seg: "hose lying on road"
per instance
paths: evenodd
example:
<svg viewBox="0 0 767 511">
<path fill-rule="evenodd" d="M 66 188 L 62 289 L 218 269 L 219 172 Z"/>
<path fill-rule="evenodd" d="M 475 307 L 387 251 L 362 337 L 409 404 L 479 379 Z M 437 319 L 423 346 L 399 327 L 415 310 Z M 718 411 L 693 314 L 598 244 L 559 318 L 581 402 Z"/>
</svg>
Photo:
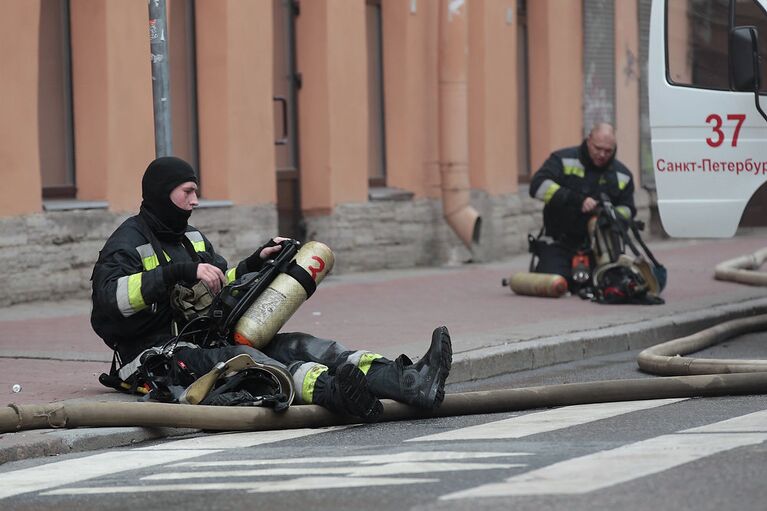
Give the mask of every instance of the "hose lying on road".
<svg viewBox="0 0 767 511">
<path fill-rule="evenodd" d="M 714 326 L 686 337 L 672 340 L 646 349 L 639 354 L 637 361 L 640 368 L 645 371 L 653 374 L 668 375 L 689 375 L 756 372 L 761 371 L 767 371 L 767 360 L 708 359 L 698 358 L 689 358 L 682 356 L 707 348 L 730 338 L 767 329 L 767 313 L 749 318 L 742 318 L 729 321 Z"/>
<path fill-rule="evenodd" d="M 694 334 L 649 348 L 640 353 L 638 363 L 642 370 L 656 374 L 681 376 L 603 381 L 448 394 L 440 408 L 430 411 L 415 408 L 390 400 L 384 400 L 383 421 L 518 411 L 535 408 L 605 402 L 651 399 L 760 394 L 767 394 L 767 360 L 694 359 L 681 356 L 736 336 L 767 329 L 767 314 L 728 321 Z M 43 405 L 12 405 L 0 410 L 0 433 L 43 428 L 110 427 L 169 427 L 224 431 L 250 431 L 317 427 L 357 423 L 358 419 L 336 415 L 316 405 L 293 406 L 281 414 L 260 407 L 225 407 L 144 402 L 116 402 L 72 403 L 62 402 Z M 757 268 L 767 256 L 767 248 L 755 254 L 731 260 L 717 266 L 716 279 L 763 285 L 767 285 L 767 278 L 757 272 L 746 272 L 735 267 Z"/>
<path fill-rule="evenodd" d="M 251 431 L 319 427 L 360 422 L 355 418 L 336 415 L 316 405 L 293 406 L 283 413 L 275 413 L 270 409 L 255 407 L 224 407 L 143 402 L 99 402 L 95 403 L 57 403 L 42 405 L 12 405 L 0 411 L 0 433 L 43 428 L 112 427 L 126 426 L 190 428 L 223 431 Z M 432 411 L 426 411 L 389 400 L 384 400 L 384 410 L 381 420 L 386 421 L 516 411 L 535 408 L 604 402 L 650 399 L 752 394 L 763 394 L 767 388 L 767 372 L 744 374 L 705 375 L 635 379 L 551 385 L 535 387 L 447 394 L 441 407 Z"/>
<path fill-rule="evenodd" d="M 720 280 L 730 281 L 757 286 L 763 286 L 767 285 L 767 272 L 762 272 L 756 271 L 764 263 L 767 258 L 767 248 L 763 248 L 755 253 L 738 257 L 722 262 L 715 267 L 715 279 Z"/>
<path fill-rule="evenodd" d="M 767 371 L 767 360 L 745 360 L 688 358 L 683 355 L 702 350 L 730 338 L 749 333 L 767 330 L 767 315 L 760 315 L 749 318 L 744 318 L 728 321 L 689 336 L 673 340 L 648 348 L 640 353 L 637 360 L 639 367 L 646 372 L 663 375 L 682 375 L 736 373 Z M 753 253 L 724 261 L 715 267 L 714 279 L 758 286 L 767 286 L 767 272 L 756 271 L 767 260 L 767 247 Z"/>
</svg>

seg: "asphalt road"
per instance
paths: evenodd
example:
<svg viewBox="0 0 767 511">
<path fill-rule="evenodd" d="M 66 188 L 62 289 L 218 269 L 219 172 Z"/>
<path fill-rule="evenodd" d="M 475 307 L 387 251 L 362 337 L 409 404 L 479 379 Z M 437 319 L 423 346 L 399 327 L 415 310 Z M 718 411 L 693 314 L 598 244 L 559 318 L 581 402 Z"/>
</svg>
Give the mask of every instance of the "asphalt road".
<svg viewBox="0 0 767 511">
<path fill-rule="evenodd" d="M 180 509 L 191 510 L 230 509 L 395 510 L 410 509 L 614 510 L 765 510 L 767 491 L 767 396 L 754 396 L 632 402 L 400 422 L 314 430 L 204 435 L 125 448 L 21 461 L 0 466 L 0 506 L 3 510 L 60 509 Z M 450 387 L 456 391 L 613 379 L 646 377 L 635 368 L 635 352 L 546 368 Z M 764 333 L 730 341 L 695 356 L 738 358 L 764 358 Z"/>
</svg>

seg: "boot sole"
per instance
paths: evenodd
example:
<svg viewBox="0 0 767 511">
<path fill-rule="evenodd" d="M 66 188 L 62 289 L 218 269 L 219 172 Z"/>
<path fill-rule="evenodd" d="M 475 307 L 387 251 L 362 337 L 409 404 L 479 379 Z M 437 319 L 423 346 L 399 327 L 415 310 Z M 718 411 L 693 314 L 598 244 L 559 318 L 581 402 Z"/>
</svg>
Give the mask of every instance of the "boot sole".
<svg viewBox="0 0 767 511">
<path fill-rule="evenodd" d="M 367 421 L 374 421 L 378 419 L 383 411 L 383 405 L 374 394 L 370 391 L 365 374 L 357 367 L 351 364 L 345 364 L 338 369 L 335 377 L 338 385 L 341 392 L 344 397 L 346 412 L 352 415 L 363 419 Z"/>
<path fill-rule="evenodd" d="M 442 326 L 437 328 L 433 332 L 431 345 L 428 353 L 429 365 L 438 367 L 438 373 L 434 379 L 425 400 L 422 404 L 425 408 L 438 408 L 444 400 L 445 394 L 444 388 L 446 379 L 449 374 L 452 364 L 452 345 L 449 333 L 446 327 Z M 439 361 L 434 358 L 439 356 Z"/>
</svg>

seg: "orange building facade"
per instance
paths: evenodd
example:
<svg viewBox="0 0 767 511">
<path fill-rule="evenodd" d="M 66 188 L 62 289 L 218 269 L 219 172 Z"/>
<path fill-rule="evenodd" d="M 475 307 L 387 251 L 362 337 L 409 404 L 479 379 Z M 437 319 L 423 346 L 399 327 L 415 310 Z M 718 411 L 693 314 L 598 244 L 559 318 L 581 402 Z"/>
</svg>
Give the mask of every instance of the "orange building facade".
<svg viewBox="0 0 767 511">
<path fill-rule="evenodd" d="M 527 250 L 526 234 L 541 227 L 541 205 L 528 197 L 526 182 L 553 149 L 579 144 L 591 123 L 602 119 L 617 124 L 620 159 L 640 178 L 641 127 L 639 66 L 640 0 L 377 0 L 166 0 L 172 151 L 198 168 L 202 201 L 191 222 L 207 234 L 232 264 L 276 233 L 326 242 L 336 253 L 336 272 L 435 265 L 470 260 L 495 260 Z M 67 296 L 88 296 L 90 269 L 107 235 L 140 206 L 142 172 L 156 154 L 147 0 L 0 0 L 0 164 L 0 225 L 5 287 L 0 293 L 0 304 Z M 592 52 L 586 28 L 592 11 L 610 17 L 608 51 L 595 40 Z M 638 185 L 641 215 L 647 215 L 647 197 Z"/>
</svg>

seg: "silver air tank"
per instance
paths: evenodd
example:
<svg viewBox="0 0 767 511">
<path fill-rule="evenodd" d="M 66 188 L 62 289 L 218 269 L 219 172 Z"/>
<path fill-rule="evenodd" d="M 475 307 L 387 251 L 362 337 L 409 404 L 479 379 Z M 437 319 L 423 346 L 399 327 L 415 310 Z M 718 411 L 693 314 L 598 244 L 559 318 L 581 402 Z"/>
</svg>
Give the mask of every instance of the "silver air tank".
<svg viewBox="0 0 767 511">
<path fill-rule="evenodd" d="M 295 279 L 286 273 L 281 273 L 273 281 L 244 313 L 235 326 L 234 341 L 239 344 L 249 345 L 259 349 L 265 346 L 303 303 L 308 298 L 306 289 Z M 317 286 L 332 268 L 334 264 L 334 254 L 327 245 L 316 241 L 310 241 L 303 245 L 294 258 L 295 263 L 305 270 Z"/>
</svg>

